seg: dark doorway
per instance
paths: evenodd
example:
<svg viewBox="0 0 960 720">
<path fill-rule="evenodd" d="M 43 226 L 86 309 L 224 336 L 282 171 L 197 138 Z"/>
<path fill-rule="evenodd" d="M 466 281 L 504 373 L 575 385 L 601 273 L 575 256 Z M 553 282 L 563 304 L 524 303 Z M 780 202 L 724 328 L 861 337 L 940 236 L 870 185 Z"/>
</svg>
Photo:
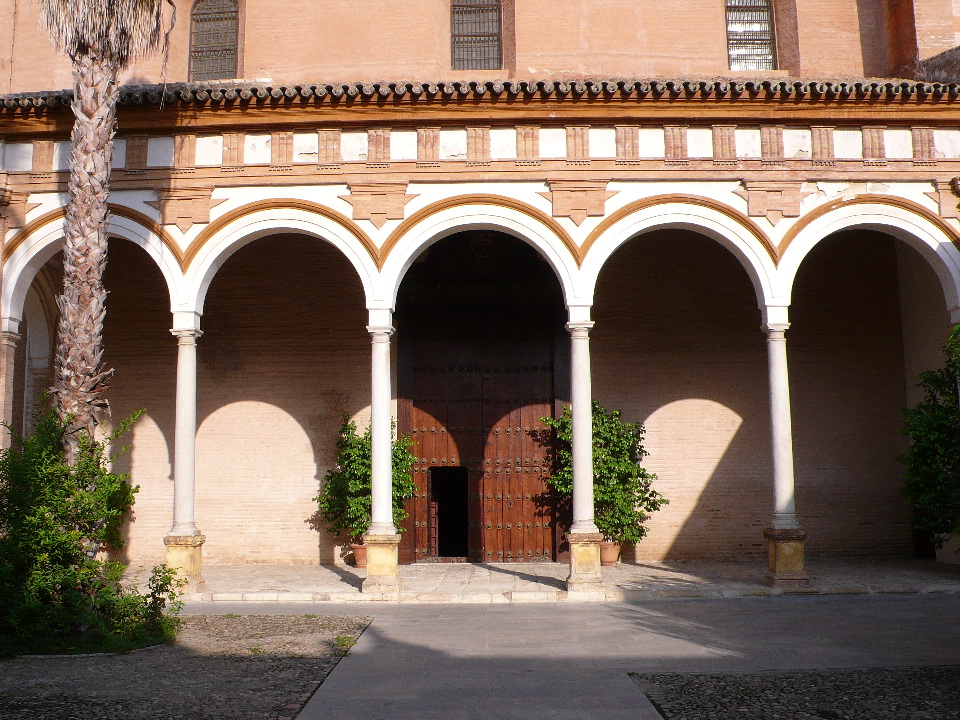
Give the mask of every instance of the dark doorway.
<svg viewBox="0 0 960 720">
<path fill-rule="evenodd" d="M 429 501 L 430 523 L 429 530 L 431 555 L 441 558 L 467 559 L 468 553 L 468 474 L 466 467 L 434 467 L 429 470 Z"/>
<path fill-rule="evenodd" d="M 511 562 L 557 559 L 563 523 L 546 499 L 547 452 L 535 439 L 543 417 L 556 415 L 559 387 L 568 386 L 567 349 L 562 296 L 553 270 L 533 248 L 507 235 L 490 232 L 466 232 L 446 238 L 424 252 L 408 272 L 399 292 L 396 317 L 398 356 L 399 431 L 410 435 L 418 461 L 412 472 L 418 491 L 408 505 L 408 519 L 400 550 L 401 563 L 459 556 L 466 535 L 466 556 L 470 561 Z M 433 516 L 435 498 L 442 514 L 444 501 L 461 514 L 456 521 Z M 438 495 L 435 487 L 449 480 L 466 499 L 446 499 L 446 488 Z M 442 537 L 450 531 L 449 547 Z"/>
</svg>

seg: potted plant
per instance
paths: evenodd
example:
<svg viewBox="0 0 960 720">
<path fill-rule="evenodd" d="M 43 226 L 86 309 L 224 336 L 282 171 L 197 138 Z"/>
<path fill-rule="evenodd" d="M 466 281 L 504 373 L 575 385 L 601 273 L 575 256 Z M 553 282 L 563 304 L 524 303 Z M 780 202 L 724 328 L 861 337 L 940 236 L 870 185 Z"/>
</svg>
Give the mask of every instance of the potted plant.
<svg viewBox="0 0 960 720">
<path fill-rule="evenodd" d="M 337 452 L 335 464 L 326 474 L 319 495 L 314 498 L 319 511 L 328 524 L 326 530 L 335 534 L 345 534 L 352 547 L 357 567 L 365 567 L 366 549 L 362 544 L 362 537 L 371 523 L 371 431 L 369 427 L 362 433 L 358 433 L 356 424 L 345 414 L 336 442 Z M 410 476 L 410 470 L 417 459 L 410 450 L 412 443 L 407 435 L 394 439 L 392 446 L 392 483 L 393 521 L 400 531 L 407 516 L 404 506 L 407 499 L 413 496 L 415 485 Z"/>
<path fill-rule="evenodd" d="M 649 515 L 669 501 L 651 487 L 656 475 L 645 470 L 640 463 L 647 454 L 642 443 L 645 430 L 642 424 L 623 422 L 618 411 L 607 412 L 598 401 L 592 403 L 594 494 L 595 523 L 604 539 L 601 549 L 601 560 L 603 565 L 613 565 L 618 559 L 624 542 L 637 543 L 647 534 L 644 522 Z M 547 479 L 548 486 L 561 498 L 571 498 L 573 490 L 572 459 L 572 421 L 570 408 L 566 407 L 560 418 L 541 418 L 551 430 L 551 474 Z"/>
<path fill-rule="evenodd" d="M 933 537 L 940 560 L 957 564 L 960 560 L 957 550 L 945 553 L 944 546 L 957 545 L 956 539 L 960 534 L 960 324 L 951 334 L 943 351 L 946 357 L 944 368 L 920 373 L 918 387 L 924 391 L 924 398 L 915 406 L 905 411 L 904 433 L 908 435 L 910 443 L 908 450 L 900 459 L 906 467 L 903 491 L 913 509 L 912 522 L 914 528 Z"/>
</svg>

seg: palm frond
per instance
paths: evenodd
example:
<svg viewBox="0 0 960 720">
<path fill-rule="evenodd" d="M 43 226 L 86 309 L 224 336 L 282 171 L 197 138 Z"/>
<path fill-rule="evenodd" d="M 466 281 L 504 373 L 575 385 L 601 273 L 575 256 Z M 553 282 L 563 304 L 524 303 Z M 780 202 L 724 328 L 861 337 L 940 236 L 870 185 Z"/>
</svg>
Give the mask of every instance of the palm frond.
<svg viewBox="0 0 960 720">
<path fill-rule="evenodd" d="M 113 61 L 122 67 L 127 65 L 130 60 L 147 54 L 156 49 L 163 39 L 162 21 L 164 0 L 39 0 L 42 22 L 54 43 L 72 59 L 85 55 Z"/>
</svg>

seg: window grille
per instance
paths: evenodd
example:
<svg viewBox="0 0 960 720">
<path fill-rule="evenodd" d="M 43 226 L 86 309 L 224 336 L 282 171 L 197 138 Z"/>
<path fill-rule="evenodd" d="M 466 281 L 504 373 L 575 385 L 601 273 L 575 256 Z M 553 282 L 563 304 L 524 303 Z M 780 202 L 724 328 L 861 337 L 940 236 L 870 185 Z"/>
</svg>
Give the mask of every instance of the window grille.
<svg viewBox="0 0 960 720">
<path fill-rule="evenodd" d="M 238 5 L 236 0 L 200 0 L 194 7 L 191 18 L 190 80 L 196 81 L 236 78 L 237 74 L 238 18 Z"/>
<path fill-rule="evenodd" d="M 497 69 L 502 68 L 502 54 L 501 47 L 502 25 L 501 4 L 500 0 L 452 0 L 451 9 L 451 28 L 452 66 L 454 70 Z"/>
<path fill-rule="evenodd" d="M 730 69 L 735 71 L 770 70 L 776 69 L 775 37 L 773 11 L 770 0 L 726 0 L 726 14 L 729 62 Z"/>
</svg>

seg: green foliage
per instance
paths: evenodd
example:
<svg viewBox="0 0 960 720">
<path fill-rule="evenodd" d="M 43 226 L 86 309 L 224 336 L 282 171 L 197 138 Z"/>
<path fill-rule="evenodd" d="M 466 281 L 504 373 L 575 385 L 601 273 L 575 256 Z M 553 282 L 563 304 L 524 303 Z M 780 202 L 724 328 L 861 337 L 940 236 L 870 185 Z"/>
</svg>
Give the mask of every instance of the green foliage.
<svg viewBox="0 0 960 720">
<path fill-rule="evenodd" d="M 95 557 L 100 546 L 122 547 L 121 523 L 132 505 L 137 488 L 130 485 L 125 476 L 109 472 L 106 446 L 81 434 L 77 459 L 72 466 L 65 461 L 61 443 L 64 429 L 52 412 L 38 418 L 36 431 L 28 437 L 14 437 L 14 446 L 0 454 L 0 654 L 129 648 L 172 637 L 176 620 L 163 612 L 169 602 L 175 603 L 179 582 L 165 565 L 154 569 L 146 596 L 122 586 L 120 580 L 125 568 L 119 563 L 101 561 Z M 121 423 L 112 441 L 131 427 L 136 417 Z"/>
<path fill-rule="evenodd" d="M 907 466 L 903 491 L 908 501 L 913 507 L 913 524 L 916 529 L 932 533 L 939 547 L 949 536 L 960 534 L 960 326 L 956 326 L 943 350 L 946 360 L 943 368 L 920 373 L 918 387 L 924 391 L 924 399 L 914 407 L 905 411 L 905 424 L 903 431 L 910 439 L 909 450 L 899 459 Z"/>
<path fill-rule="evenodd" d="M 598 401 L 592 405 L 595 523 L 606 540 L 616 542 L 638 542 L 646 535 L 647 529 L 643 523 L 650 514 L 669 501 L 651 487 L 657 475 L 647 472 L 640 462 L 647 454 L 642 445 L 645 430 L 640 423 L 628 423 L 621 420 L 620 411 L 607 412 Z M 553 431 L 549 439 L 552 470 L 547 481 L 552 490 L 561 498 L 568 499 L 572 497 L 573 487 L 572 456 L 572 416 L 568 405 L 559 419 L 545 418 L 540 419 Z"/>
<path fill-rule="evenodd" d="M 345 532 L 351 542 L 358 543 L 371 522 L 371 459 L 372 455 L 371 432 L 369 426 L 362 434 L 358 434 L 355 423 L 345 414 L 338 434 L 336 465 L 326 473 L 320 494 L 314 498 L 322 515 L 328 524 L 327 531 L 333 533 Z M 410 470 L 417 459 L 410 449 L 412 442 L 407 435 L 392 442 L 392 483 L 393 521 L 398 529 L 402 529 L 402 523 L 407 517 L 405 501 L 413 496 L 416 487 L 410 476 Z"/>
</svg>

